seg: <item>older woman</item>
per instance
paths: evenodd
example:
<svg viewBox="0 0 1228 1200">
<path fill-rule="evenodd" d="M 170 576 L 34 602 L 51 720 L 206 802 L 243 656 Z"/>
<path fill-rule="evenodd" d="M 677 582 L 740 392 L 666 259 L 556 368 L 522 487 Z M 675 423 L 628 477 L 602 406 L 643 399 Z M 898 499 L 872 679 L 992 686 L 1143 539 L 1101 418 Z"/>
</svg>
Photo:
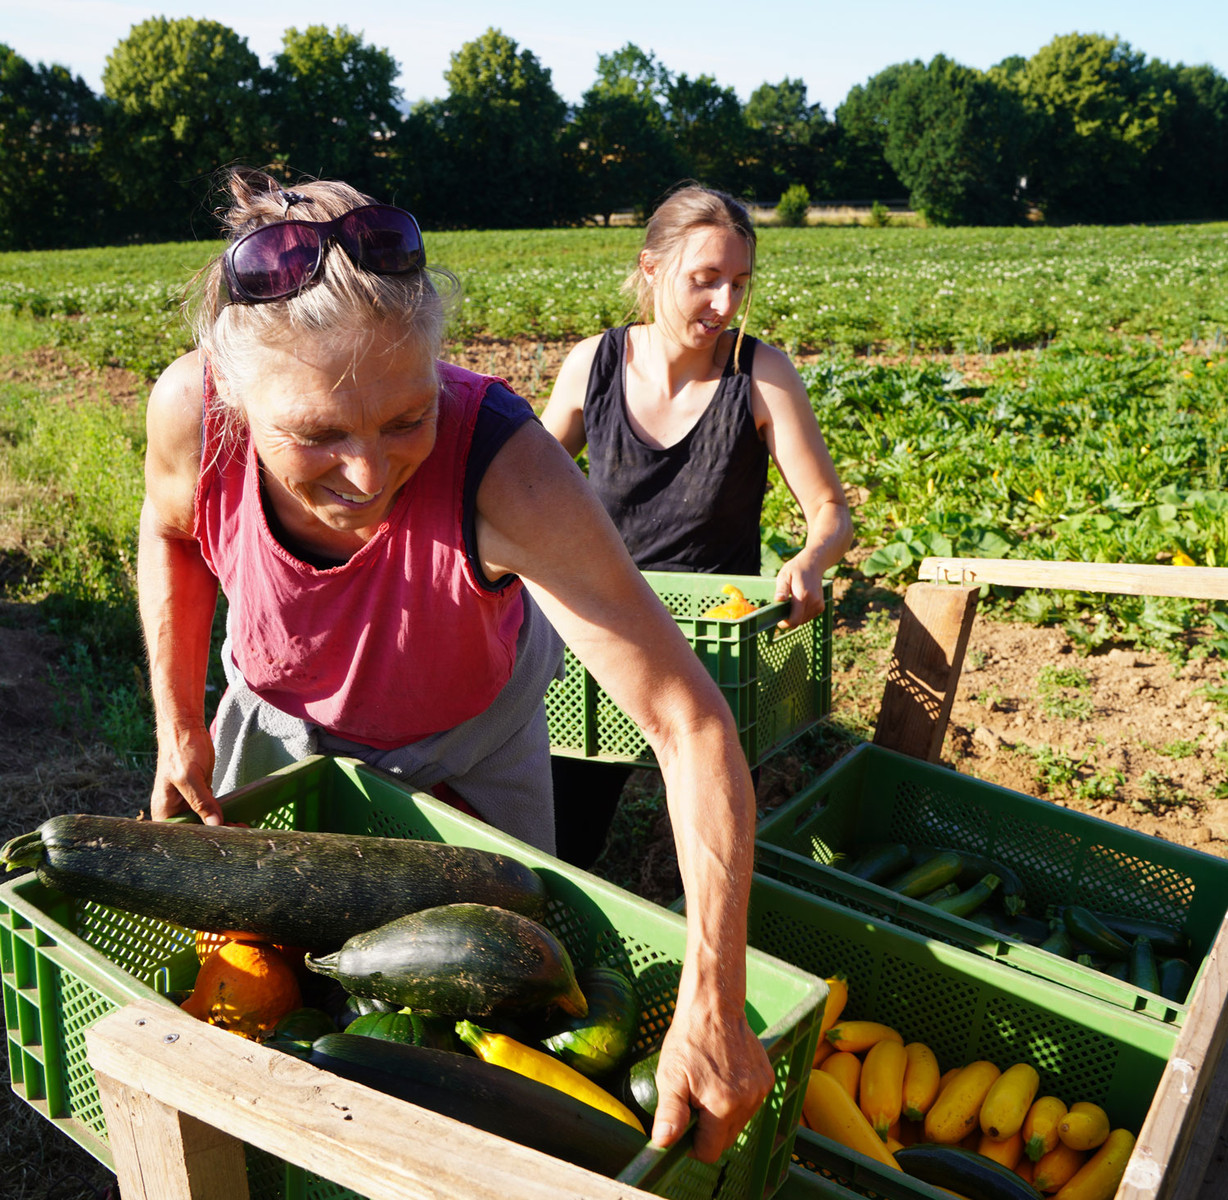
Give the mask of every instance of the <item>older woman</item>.
<svg viewBox="0 0 1228 1200">
<path fill-rule="evenodd" d="M 215 794 L 310 752 L 351 754 L 461 801 L 488 821 L 548 850 L 555 844 L 543 692 L 558 668 L 561 636 L 650 740 L 664 774 L 687 898 L 687 945 L 675 1015 L 661 1052 L 653 1141 L 671 1144 L 697 1108 L 696 1155 L 711 1162 L 731 1143 L 771 1087 L 772 1069 L 745 1019 L 745 916 L 752 860 L 754 804 L 749 775 L 727 703 L 626 553 L 619 536 L 567 453 L 502 383 L 438 361 L 445 308 L 413 217 L 337 183 L 310 183 L 291 193 L 260 172 L 231 173 L 230 243 L 198 280 L 194 316 L 198 348 L 170 365 L 151 391 L 138 579 L 157 725 L 158 764 L 150 811 L 157 820 L 191 808 L 210 824 L 223 820 Z M 224 663 L 230 683 L 211 731 L 204 718 L 205 679 L 218 584 L 229 602 Z"/>
</svg>

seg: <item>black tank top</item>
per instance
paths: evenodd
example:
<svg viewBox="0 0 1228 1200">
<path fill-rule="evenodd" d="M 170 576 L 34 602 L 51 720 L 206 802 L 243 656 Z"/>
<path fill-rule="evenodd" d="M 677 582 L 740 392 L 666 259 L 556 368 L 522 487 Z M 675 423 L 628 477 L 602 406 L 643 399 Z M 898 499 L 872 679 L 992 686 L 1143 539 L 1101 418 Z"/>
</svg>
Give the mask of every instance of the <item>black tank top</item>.
<svg viewBox="0 0 1228 1200">
<path fill-rule="evenodd" d="M 738 373 L 734 372 L 732 350 L 712 400 L 682 440 L 664 449 L 647 445 L 632 431 L 627 418 L 624 389 L 627 326 L 606 331 L 600 342 L 590 372 L 583 411 L 591 483 L 640 569 L 758 575 L 760 571 L 760 514 L 767 483 L 769 455 L 755 425 L 751 401 L 751 369 L 757 340 L 744 337 Z"/>
</svg>

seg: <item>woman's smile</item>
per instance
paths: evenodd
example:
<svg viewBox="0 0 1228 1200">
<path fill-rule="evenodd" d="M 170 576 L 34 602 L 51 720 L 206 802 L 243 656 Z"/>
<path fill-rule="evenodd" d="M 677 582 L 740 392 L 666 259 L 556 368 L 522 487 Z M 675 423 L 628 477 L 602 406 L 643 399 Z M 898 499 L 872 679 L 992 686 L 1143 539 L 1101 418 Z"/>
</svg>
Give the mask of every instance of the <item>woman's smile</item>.
<svg viewBox="0 0 1228 1200">
<path fill-rule="evenodd" d="M 434 359 L 390 334 L 369 339 L 338 338 L 333 344 L 262 350 L 264 358 L 239 396 L 262 467 L 267 491 L 279 519 L 290 534 L 316 547 L 325 542 L 360 543 L 370 539 L 389 514 L 399 492 L 433 450 L 438 409 L 438 385 Z"/>
</svg>

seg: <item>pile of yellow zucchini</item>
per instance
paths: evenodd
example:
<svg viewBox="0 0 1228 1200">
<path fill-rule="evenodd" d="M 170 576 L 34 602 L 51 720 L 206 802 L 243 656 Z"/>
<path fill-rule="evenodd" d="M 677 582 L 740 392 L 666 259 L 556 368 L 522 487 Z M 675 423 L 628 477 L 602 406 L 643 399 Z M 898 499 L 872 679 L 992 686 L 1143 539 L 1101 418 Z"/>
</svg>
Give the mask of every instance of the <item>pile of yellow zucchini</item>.
<svg viewBox="0 0 1228 1200">
<path fill-rule="evenodd" d="M 848 1002 L 847 981 L 839 975 L 827 979 L 829 994 L 803 1105 L 803 1123 L 815 1132 L 876 1161 L 956 1193 L 999 1200 L 1027 1200 L 1044 1194 L 1062 1200 L 1109 1200 L 1117 1190 L 1136 1136 L 1125 1128 L 1113 1129 L 1102 1107 L 1084 1100 L 1068 1106 L 1059 1096 L 1037 1095 L 1041 1077 L 1030 1063 L 1018 1062 L 1004 1068 L 986 1060 L 957 1065 L 943 1073 L 933 1051 L 921 1042 L 905 1043 L 898 1030 L 872 1020 L 842 1019 Z"/>
</svg>

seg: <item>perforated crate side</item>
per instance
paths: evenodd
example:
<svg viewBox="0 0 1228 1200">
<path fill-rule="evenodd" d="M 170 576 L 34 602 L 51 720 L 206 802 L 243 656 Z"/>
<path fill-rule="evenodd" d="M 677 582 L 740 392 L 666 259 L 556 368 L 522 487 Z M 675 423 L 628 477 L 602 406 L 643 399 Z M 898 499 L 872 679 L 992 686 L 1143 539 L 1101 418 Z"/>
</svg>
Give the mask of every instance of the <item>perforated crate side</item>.
<svg viewBox="0 0 1228 1200">
<path fill-rule="evenodd" d="M 761 821 L 756 833 L 758 869 L 819 894 L 1071 987 L 1083 993 L 1172 1024 L 1181 1025 L 1188 1014 L 1187 1004 L 1144 991 L 1092 968 L 991 933 L 975 922 L 949 915 L 832 868 L 837 854 L 855 855 L 859 848 L 878 841 L 939 846 L 989 856 L 1016 871 L 1023 885 L 1030 913 L 1042 917 L 1051 906 L 1073 904 L 1174 925 L 1191 939 L 1193 965 L 1200 974 L 1228 906 L 1228 862 L 932 764 L 866 744 L 839 761 L 812 784 Z"/>
<path fill-rule="evenodd" d="M 772 578 L 644 571 L 644 576 L 673 617 L 712 679 L 718 684 L 734 717 L 743 750 L 753 768 L 825 717 L 831 706 L 831 584 L 825 583 L 826 606 L 823 615 L 797 629 L 782 631 L 776 625 L 788 612 L 788 604 L 774 601 L 775 582 Z M 550 686 L 545 699 L 553 753 L 654 767 L 656 758 L 637 726 L 610 698 L 569 650 L 565 654 L 566 676 Z M 735 620 L 706 619 L 700 614 L 723 599 L 721 588 L 731 583 L 759 605 L 757 612 Z"/>
<path fill-rule="evenodd" d="M 1017 1061 L 1030 1061 L 1040 1074 L 1040 1092 L 1101 1104 L 1116 1124 L 1139 1129 L 1178 1034 L 1174 1027 L 1130 1013 L 952 946 L 910 932 L 757 874 L 753 880 L 750 909 L 750 943 L 822 977 L 843 971 L 849 985 L 848 1016 L 883 1021 L 900 1032 L 905 1041 L 922 1041 L 933 1049 L 943 1070 L 983 1058 L 1004 1069 Z"/>
</svg>

